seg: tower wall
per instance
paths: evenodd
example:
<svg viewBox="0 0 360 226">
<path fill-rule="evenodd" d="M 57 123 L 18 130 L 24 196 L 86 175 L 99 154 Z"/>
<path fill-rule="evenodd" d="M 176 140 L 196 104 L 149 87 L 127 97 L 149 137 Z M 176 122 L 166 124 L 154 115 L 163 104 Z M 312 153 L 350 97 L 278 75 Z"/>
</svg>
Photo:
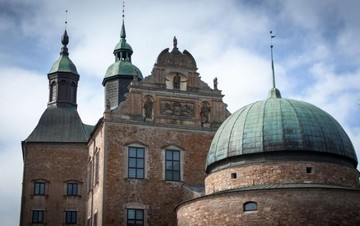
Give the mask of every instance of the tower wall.
<svg viewBox="0 0 360 226">
<path fill-rule="evenodd" d="M 360 204 L 358 201 L 360 198 L 360 191 L 341 189 L 311 188 L 303 189 L 283 189 L 279 188 L 275 189 L 267 188 L 257 190 L 237 190 L 210 195 L 206 196 L 184 203 L 177 207 L 177 218 L 178 226 L 197 225 L 211 225 L 224 226 L 235 225 L 239 226 L 244 225 L 260 226 L 267 225 L 287 225 L 291 226 L 304 225 L 360 225 L 360 213 L 359 215 Z M 257 203 L 257 211 L 244 211 L 244 204 L 250 201 Z"/>
<path fill-rule="evenodd" d="M 231 167 L 211 173 L 205 180 L 206 194 L 244 187 L 254 186 L 254 185 L 289 184 L 325 184 L 346 186 L 352 188 L 360 188 L 360 184 L 358 183 L 359 173 L 357 170 L 349 166 L 332 163 L 326 163 L 306 161 L 270 161 L 266 162 L 247 164 Z"/>
<path fill-rule="evenodd" d="M 72 144 L 28 143 L 24 155 L 24 172 L 22 201 L 21 220 L 20 225 L 32 225 L 32 210 L 44 210 L 44 222 L 49 225 L 61 225 L 65 224 L 65 211 L 77 211 L 77 220 L 78 224 L 85 224 L 85 211 L 86 183 L 86 174 L 87 148 L 86 144 Z M 78 194 L 74 196 L 67 196 L 67 182 L 74 182 L 78 183 Z M 36 182 L 45 182 L 45 188 L 44 194 L 36 195 L 34 186 Z"/>
</svg>

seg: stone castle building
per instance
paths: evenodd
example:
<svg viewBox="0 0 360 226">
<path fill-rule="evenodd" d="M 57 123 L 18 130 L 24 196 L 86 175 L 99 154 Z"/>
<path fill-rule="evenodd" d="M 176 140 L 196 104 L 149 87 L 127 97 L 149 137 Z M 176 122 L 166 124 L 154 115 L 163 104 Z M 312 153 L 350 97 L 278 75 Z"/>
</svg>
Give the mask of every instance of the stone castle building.
<svg viewBox="0 0 360 226">
<path fill-rule="evenodd" d="M 212 89 L 200 79 L 195 59 L 188 51 L 179 51 L 175 37 L 172 49 L 165 49 L 159 55 L 149 76 L 143 77 L 141 70 L 132 63 L 133 50 L 126 40 L 125 26 L 123 21 L 119 41 L 114 50 L 115 62 L 108 67 L 102 83 L 105 91 L 104 113 L 95 126 L 83 124 L 77 110 L 77 85 L 80 77 L 75 65 L 70 59 L 67 47 L 69 40 L 66 30 L 62 38 L 62 47 L 59 59 L 53 64 L 49 73 L 49 102 L 35 129 L 22 143 L 24 167 L 20 225 L 153 225 L 360 225 L 360 196 L 359 175 L 354 147 L 342 127 L 327 113 L 308 103 L 283 98 L 275 87 L 271 89 L 268 99 L 247 105 L 230 116 L 222 99 L 223 95 L 217 87 L 217 78 Z"/>
</svg>

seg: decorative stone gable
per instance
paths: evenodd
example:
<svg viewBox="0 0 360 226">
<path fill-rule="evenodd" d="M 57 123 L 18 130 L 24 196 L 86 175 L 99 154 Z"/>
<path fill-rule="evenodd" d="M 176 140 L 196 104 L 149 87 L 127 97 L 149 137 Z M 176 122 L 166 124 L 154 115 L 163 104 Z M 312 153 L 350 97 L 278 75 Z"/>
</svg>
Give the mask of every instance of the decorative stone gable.
<svg viewBox="0 0 360 226">
<path fill-rule="evenodd" d="M 177 47 L 177 41 L 174 37 L 174 48 L 170 53 L 168 48 L 162 51 L 158 57 L 151 74 L 140 81 L 134 79 L 129 86 L 129 91 L 126 95 L 126 99 L 120 105 L 118 109 L 113 110 L 111 115 L 113 119 L 141 121 L 145 123 L 196 127 L 203 128 L 211 128 L 216 129 L 225 119 L 229 114 L 223 101 L 221 91 L 217 89 L 217 79 L 214 83 L 214 89 L 210 88 L 201 78 L 197 70 L 195 60 L 189 52 L 185 50 L 181 53 Z"/>
</svg>

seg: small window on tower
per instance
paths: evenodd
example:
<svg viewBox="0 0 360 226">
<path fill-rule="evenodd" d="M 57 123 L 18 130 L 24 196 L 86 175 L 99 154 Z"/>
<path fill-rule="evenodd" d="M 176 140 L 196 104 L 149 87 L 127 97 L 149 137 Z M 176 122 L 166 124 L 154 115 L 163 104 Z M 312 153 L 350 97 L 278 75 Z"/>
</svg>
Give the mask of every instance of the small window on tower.
<svg viewBox="0 0 360 226">
<path fill-rule="evenodd" d="M 309 174 L 313 174 L 313 167 L 306 167 L 306 173 Z"/>
<path fill-rule="evenodd" d="M 231 179 L 236 179 L 237 177 L 237 173 L 231 173 Z"/>
<path fill-rule="evenodd" d="M 244 207 L 244 212 L 253 211 L 257 211 L 257 203 L 255 202 L 246 202 L 243 207 Z"/>
<path fill-rule="evenodd" d="M 40 224 L 44 223 L 44 210 L 33 210 L 32 213 L 32 223 L 36 224 Z"/>
<path fill-rule="evenodd" d="M 45 193 L 46 183 L 42 181 L 37 181 L 35 182 L 34 183 L 34 195 L 45 195 Z"/>
<path fill-rule="evenodd" d="M 74 182 L 69 182 L 71 183 L 67 183 L 67 195 L 70 196 L 77 196 L 78 194 L 78 183 Z"/>
</svg>

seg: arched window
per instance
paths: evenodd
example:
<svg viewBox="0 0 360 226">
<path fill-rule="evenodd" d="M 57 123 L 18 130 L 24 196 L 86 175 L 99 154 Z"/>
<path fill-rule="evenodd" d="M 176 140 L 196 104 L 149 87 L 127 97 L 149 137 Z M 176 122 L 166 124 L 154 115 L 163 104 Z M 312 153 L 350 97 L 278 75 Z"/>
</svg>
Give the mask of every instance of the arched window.
<svg viewBox="0 0 360 226">
<path fill-rule="evenodd" d="M 243 206 L 244 212 L 251 211 L 257 211 L 257 203 L 255 202 L 245 202 Z"/>
</svg>

